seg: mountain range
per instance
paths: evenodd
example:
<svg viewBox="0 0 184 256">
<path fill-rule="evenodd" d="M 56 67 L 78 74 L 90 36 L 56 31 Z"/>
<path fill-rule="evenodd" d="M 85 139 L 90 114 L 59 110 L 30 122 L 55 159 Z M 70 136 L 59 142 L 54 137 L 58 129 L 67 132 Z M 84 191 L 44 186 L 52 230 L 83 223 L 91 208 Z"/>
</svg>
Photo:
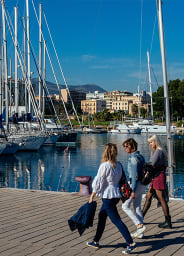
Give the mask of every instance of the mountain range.
<svg viewBox="0 0 184 256">
<path fill-rule="evenodd" d="M 69 89 L 72 90 L 88 93 L 90 92 L 92 93 L 96 91 L 101 92 L 99 93 L 107 92 L 104 89 L 97 85 L 93 84 L 86 84 L 82 85 L 68 85 Z M 46 84 L 48 88 L 49 92 L 50 95 L 57 94 L 59 94 L 58 89 L 56 84 L 48 81 L 46 81 Z M 36 95 L 38 95 L 38 86 L 39 82 L 38 78 L 33 78 L 32 81 L 32 83 L 36 85 Z M 64 89 L 67 87 L 64 85 L 60 85 L 58 86 L 62 89 Z"/>
</svg>

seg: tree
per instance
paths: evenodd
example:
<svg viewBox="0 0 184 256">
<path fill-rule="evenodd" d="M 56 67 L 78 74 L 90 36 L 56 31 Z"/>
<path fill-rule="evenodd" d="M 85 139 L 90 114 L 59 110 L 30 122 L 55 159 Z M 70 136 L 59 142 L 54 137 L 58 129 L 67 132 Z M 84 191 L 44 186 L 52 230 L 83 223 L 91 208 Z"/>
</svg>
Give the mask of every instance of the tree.
<svg viewBox="0 0 184 256">
<path fill-rule="evenodd" d="M 137 116 L 138 110 L 138 106 L 135 104 L 133 104 L 132 107 L 132 112 L 133 116 Z"/>
</svg>

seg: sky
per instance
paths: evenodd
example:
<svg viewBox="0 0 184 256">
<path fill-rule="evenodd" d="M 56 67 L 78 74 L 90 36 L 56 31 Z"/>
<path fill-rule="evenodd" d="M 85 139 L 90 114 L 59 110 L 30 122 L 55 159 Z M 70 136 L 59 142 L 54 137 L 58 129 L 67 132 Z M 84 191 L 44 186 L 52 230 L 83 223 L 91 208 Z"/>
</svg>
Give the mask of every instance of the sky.
<svg viewBox="0 0 184 256">
<path fill-rule="evenodd" d="M 156 0 L 44 0 L 40 1 L 34 0 L 29 0 L 30 6 L 30 33 L 31 41 L 37 60 L 38 58 L 38 25 L 33 8 L 32 1 L 33 1 L 38 14 L 38 4 L 42 2 L 43 10 L 43 35 L 46 40 L 49 53 L 51 57 L 58 83 L 64 84 L 63 78 L 59 70 L 47 29 L 44 17 L 45 16 L 49 27 L 67 84 L 72 85 L 95 84 L 107 91 L 115 90 L 136 92 L 138 87 L 142 90 L 149 90 L 148 82 L 147 51 L 149 51 L 150 55 L 152 90 L 156 91 L 158 87 L 163 84 L 159 36 L 157 17 Z M 179 78 L 180 80 L 184 80 L 184 22 L 183 18 L 184 6 L 184 0 L 164 0 L 162 6 L 164 29 L 168 81 Z M 6 6 L 13 23 L 14 21 L 14 12 L 13 8 L 16 4 L 19 8 L 19 36 L 20 47 L 23 47 L 23 41 L 22 37 L 23 33 L 21 18 L 25 15 L 25 0 L 6 0 Z M 46 58 L 47 70 L 46 80 L 55 83 L 48 57 Z M 9 57 L 13 54 L 13 43 L 10 43 L 10 34 L 9 37 L 8 45 Z M 33 57 L 30 64 L 36 78 L 38 78 Z"/>
</svg>

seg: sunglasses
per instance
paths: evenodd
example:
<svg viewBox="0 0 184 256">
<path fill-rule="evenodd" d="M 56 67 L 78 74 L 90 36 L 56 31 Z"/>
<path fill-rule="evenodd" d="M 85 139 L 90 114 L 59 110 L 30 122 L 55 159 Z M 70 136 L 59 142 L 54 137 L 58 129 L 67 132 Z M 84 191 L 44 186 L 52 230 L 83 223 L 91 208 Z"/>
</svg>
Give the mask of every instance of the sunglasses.
<svg viewBox="0 0 184 256">
<path fill-rule="evenodd" d="M 125 145 L 122 147 L 127 148 L 129 147 L 129 145 Z"/>
</svg>

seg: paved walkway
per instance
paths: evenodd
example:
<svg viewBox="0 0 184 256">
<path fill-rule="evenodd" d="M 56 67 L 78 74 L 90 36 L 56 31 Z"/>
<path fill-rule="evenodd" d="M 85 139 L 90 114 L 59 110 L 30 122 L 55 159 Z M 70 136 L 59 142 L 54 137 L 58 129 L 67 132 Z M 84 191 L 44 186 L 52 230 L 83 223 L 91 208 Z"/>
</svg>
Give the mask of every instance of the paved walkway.
<svg viewBox="0 0 184 256">
<path fill-rule="evenodd" d="M 60 256 L 73 256 L 77 255 L 86 256 L 90 255 L 101 256 L 107 255 L 112 256 L 122 255 L 121 252 L 125 246 L 125 242 L 115 227 L 108 221 L 104 234 L 101 240 L 102 249 L 97 250 L 86 246 L 86 241 L 91 241 L 94 235 L 96 227 L 97 217 L 98 210 L 101 204 L 101 200 L 97 199 L 98 205 L 93 227 L 86 230 L 84 234 L 80 237 L 77 231 L 71 232 L 68 225 L 67 221 L 78 209 L 82 205 L 89 200 L 87 197 L 82 197 L 71 193 L 19 190 L 2 188 L 0 191 L 0 256 Z M 159 229 L 156 225 L 164 220 L 161 208 L 157 208 L 155 199 L 150 209 L 145 218 L 146 229 L 144 239 L 136 239 L 137 245 L 137 249 L 132 255 L 168 256 L 172 255 L 177 256 L 184 256 L 184 200 L 171 200 L 169 204 L 173 225 L 173 229 Z M 131 233 L 135 231 L 135 227 L 127 216 L 122 212 L 120 203 L 118 204 L 119 211 L 123 220 L 127 225 Z"/>
</svg>

